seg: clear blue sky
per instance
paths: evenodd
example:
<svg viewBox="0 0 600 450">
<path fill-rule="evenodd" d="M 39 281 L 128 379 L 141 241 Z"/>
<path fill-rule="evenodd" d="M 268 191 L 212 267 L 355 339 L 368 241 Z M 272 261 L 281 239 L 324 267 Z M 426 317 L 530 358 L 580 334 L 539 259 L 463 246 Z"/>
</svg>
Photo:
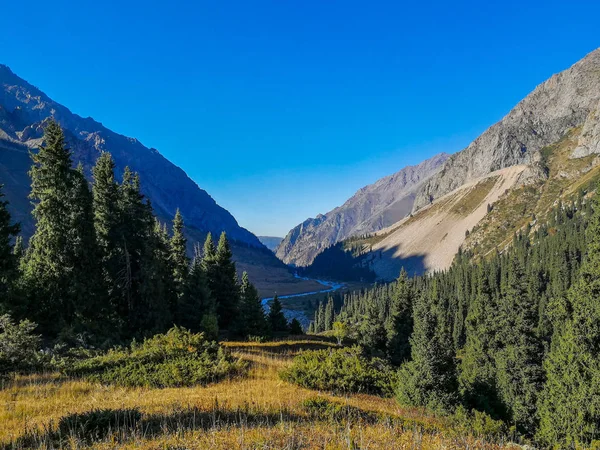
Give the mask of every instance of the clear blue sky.
<svg viewBox="0 0 600 450">
<path fill-rule="evenodd" d="M 145 145 L 155 147 L 184 170 L 253 233 L 283 236 L 293 225 L 339 205 L 362 186 L 441 151 L 456 152 L 501 117 L 538 84 L 600 46 L 598 1 L 409 2 L 280 0 L 266 1 L 69 1 L 7 0 L 1 6 L 0 61 L 78 114 L 93 117 L 115 131 L 140 139 Z"/>
</svg>

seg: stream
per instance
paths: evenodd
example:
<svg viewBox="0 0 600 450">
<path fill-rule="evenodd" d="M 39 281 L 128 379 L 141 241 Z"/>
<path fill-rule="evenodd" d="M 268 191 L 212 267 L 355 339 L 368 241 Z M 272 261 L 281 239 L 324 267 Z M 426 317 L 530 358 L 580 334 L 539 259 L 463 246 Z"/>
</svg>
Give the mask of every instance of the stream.
<svg viewBox="0 0 600 450">
<path fill-rule="evenodd" d="M 319 294 L 333 292 L 343 287 L 343 283 L 327 281 L 305 277 L 302 277 L 297 274 L 293 274 L 295 278 L 310 281 L 314 281 L 319 283 L 325 287 L 325 289 L 314 291 L 278 296 L 279 299 L 285 299 L 297 297 L 301 297 L 315 294 Z M 303 311 L 283 308 L 283 312 L 287 320 L 290 321 L 294 318 L 298 320 L 305 330 L 308 326 L 311 319 L 308 318 Z M 261 299 L 261 302 L 266 313 L 269 313 L 269 302 L 274 299 L 272 297 Z"/>
</svg>

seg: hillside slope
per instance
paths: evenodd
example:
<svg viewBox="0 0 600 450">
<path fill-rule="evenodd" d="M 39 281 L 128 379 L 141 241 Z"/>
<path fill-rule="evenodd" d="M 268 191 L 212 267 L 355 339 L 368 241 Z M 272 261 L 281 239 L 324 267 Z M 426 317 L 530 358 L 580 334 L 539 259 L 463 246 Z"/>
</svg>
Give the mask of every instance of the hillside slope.
<svg viewBox="0 0 600 450">
<path fill-rule="evenodd" d="M 560 140 L 569 129 L 581 126 L 598 112 L 600 97 L 600 49 L 597 49 L 568 69 L 553 76 L 537 87 L 511 110 L 502 120 L 492 126 L 463 150 L 451 156 L 445 163 L 441 171 L 429 180 L 418 190 L 415 201 L 415 210 L 428 204 L 432 201 L 472 180 L 503 168 L 515 165 L 532 163 L 541 149 Z M 599 150 L 582 141 L 582 153 Z M 597 122 L 593 120 L 596 128 L 592 125 L 588 129 L 592 142 L 594 133 L 598 136 Z"/>
<path fill-rule="evenodd" d="M 420 273 L 448 268 L 459 248 L 471 251 L 477 256 L 484 256 L 495 250 L 502 251 L 512 240 L 514 233 L 530 225 L 534 228 L 559 201 L 568 201 L 581 190 L 586 191 L 591 183 L 600 177 L 600 78 L 600 50 L 596 50 L 567 70 L 551 77 L 523 100 L 501 121 L 491 127 L 464 150 L 448 158 L 441 170 L 418 187 L 412 216 L 372 235 L 346 240 L 343 248 L 354 255 L 356 267 L 369 268 L 381 279 L 394 279 L 403 267 L 411 273 Z M 328 262 L 320 260 L 321 267 Z M 331 255 L 340 260 L 332 250 Z"/>
<path fill-rule="evenodd" d="M 52 116 L 64 128 L 68 146 L 72 150 L 74 163 L 81 163 L 87 176 L 91 176 L 91 168 L 102 151 L 109 151 L 113 156 L 119 178 L 127 165 L 140 174 L 143 192 L 151 199 L 156 215 L 164 222 L 169 222 L 179 207 L 186 223 L 186 232 L 190 241 L 190 250 L 194 241 L 203 241 L 207 233 L 211 232 L 217 236 L 224 230 L 232 241 L 234 256 L 240 270 L 246 270 L 254 276 L 253 280 L 263 295 L 273 295 L 274 291 L 290 293 L 314 290 L 319 285 L 294 278 L 283 264 L 249 231 L 241 227 L 230 213 L 218 205 L 212 197 L 187 176 L 185 172 L 162 156 L 156 149 L 147 148 L 137 140 L 113 132 L 91 118 L 83 118 L 71 112 L 64 106 L 54 101 L 41 91 L 16 75 L 6 66 L 0 64 L 0 183 L 4 184 L 11 214 L 17 220 L 21 222 L 23 235 L 27 238 L 33 233 L 33 222 L 30 214 L 31 206 L 28 197 L 30 181 L 27 172 L 32 164 L 28 153 L 41 144 L 44 123 Z"/>
<path fill-rule="evenodd" d="M 436 172 L 450 155 L 441 153 L 415 166 L 409 166 L 392 175 L 383 178 L 359 190 L 341 206 L 323 215 L 308 219 L 291 230 L 277 248 L 276 254 L 284 262 L 298 266 L 308 266 L 318 254 L 326 248 L 351 236 L 360 234 L 371 233 L 390 225 L 407 216 L 412 210 L 417 187 Z"/>
</svg>

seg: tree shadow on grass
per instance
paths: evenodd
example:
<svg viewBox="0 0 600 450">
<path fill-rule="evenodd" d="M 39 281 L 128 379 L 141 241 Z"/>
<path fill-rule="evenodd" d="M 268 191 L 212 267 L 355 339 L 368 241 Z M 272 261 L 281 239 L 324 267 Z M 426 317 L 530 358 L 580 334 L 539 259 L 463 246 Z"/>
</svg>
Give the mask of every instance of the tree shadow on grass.
<svg viewBox="0 0 600 450">
<path fill-rule="evenodd" d="M 26 433 L 12 442 L 0 443 L 0 449 L 5 450 L 37 448 L 61 448 L 72 442 L 89 445 L 94 442 L 109 440 L 116 442 L 126 442 L 138 438 L 151 439 L 164 435 L 201 430 L 210 430 L 234 427 L 271 427 L 283 421 L 300 422 L 307 418 L 287 411 L 268 413 L 255 412 L 248 409 L 226 410 L 218 408 L 208 412 L 195 408 L 176 410 L 168 414 L 159 414 L 143 415 L 139 409 L 133 409 L 101 409 L 67 415 L 61 418 L 56 426 L 52 422 L 40 430 Z"/>
<path fill-rule="evenodd" d="M 363 423 L 374 423 L 383 419 L 378 415 L 363 411 L 358 408 L 327 400 L 308 400 L 303 406 L 303 413 L 298 413 L 285 409 L 269 412 L 255 411 L 251 405 L 235 409 L 224 409 L 216 403 L 213 409 L 208 411 L 197 408 L 184 408 L 165 414 L 142 414 L 139 409 L 99 409 L 81 413 L 75 413 L 62 417 L 57 425 L 50 423 L 44 429 L 26 433 L 22 436 L 10 442 L 0 444 L 0 449 L 57 448 L 68 446 L 75 442 L 82 445 L 89 445 L 95 442 L 106 441 L 117 443 L 131 442 L 137 439 L 152 439 L 167 435 L 198 431 L 216 430 L 234 428 L 273 427 L 283 422 L 290 423 L 305 423 L 317 420 L 333 422 L 359 421 Z"/>
</svg>

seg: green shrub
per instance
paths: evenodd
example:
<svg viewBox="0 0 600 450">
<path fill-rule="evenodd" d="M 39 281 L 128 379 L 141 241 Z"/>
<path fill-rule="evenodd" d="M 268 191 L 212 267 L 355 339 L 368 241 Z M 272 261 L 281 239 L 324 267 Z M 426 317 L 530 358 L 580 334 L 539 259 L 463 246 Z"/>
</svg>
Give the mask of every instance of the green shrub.
<svg viewBox="0 0 600 450">
<path fill-rule="evenodd" d="M 376 422 L 378 418 L 376 414 L 370 413 L 349 405 L 345 405 L 340 403 L 331 401 L 323 397 L 315 396 L 307 399 L 302 402 L 302 406 L 312 419 L 321 420 L 327 420 L 337 422 L 362 420 L 367 421 L 372 423 Z"/>
<path fill-rule="evenodd" d="M 279 373 L 282 379 L 307 388 L 338 393 L 368 393 L 390 396 L 393 392 L 393 381 L 394 375 L 391 369 L 384 361 L 377 359 L 369 359 L 363 356 L 359 347 L 331 349 L 309 351 L 303 352 L 295 358 L 292 366 Z"/>
<path fill-rule="evenodd" d="M 506 425 L 503 421 L 494 419 L 484 412 L 479 411 L 474 409 L 469 412 L 462 405 L 459 406 L 451 417 L 451 421 L 457 430 L 462 433 L 468 433 L 480 438 L 497 441 L 508 435 L 509 431 Z"/>
<path fill-rule="evenodd" d="M 243 372 L 247 365 L 240 360 L 236 360 L 224 349 L 215 342 L 207 341 L 202 333 L 196 334 L 182 328 L 174 327 L 165 334 L 159 334 L 139 344 L 134 341 L 128 349 L 113 349 L 106 353 L 69 364 L 63 369 L 64 374 L 85 378 L 103 383 L 130 386 L 168 387 L 187 386 L 214 382 L 228 375 L 235 375 Z"/>
<path fill-rule="evenodd" d="M 40 348 L 41 340 L 39 336 L 34 334 L 36 324 L 27 320 L 15 323 L 9 315 L 2 315 L 0 318 L 0 377 L 11 372 L 24 372 L 34 370 L 38 368 L 42 365 L 42 356 L 39 350 Z"/>
</svg>

